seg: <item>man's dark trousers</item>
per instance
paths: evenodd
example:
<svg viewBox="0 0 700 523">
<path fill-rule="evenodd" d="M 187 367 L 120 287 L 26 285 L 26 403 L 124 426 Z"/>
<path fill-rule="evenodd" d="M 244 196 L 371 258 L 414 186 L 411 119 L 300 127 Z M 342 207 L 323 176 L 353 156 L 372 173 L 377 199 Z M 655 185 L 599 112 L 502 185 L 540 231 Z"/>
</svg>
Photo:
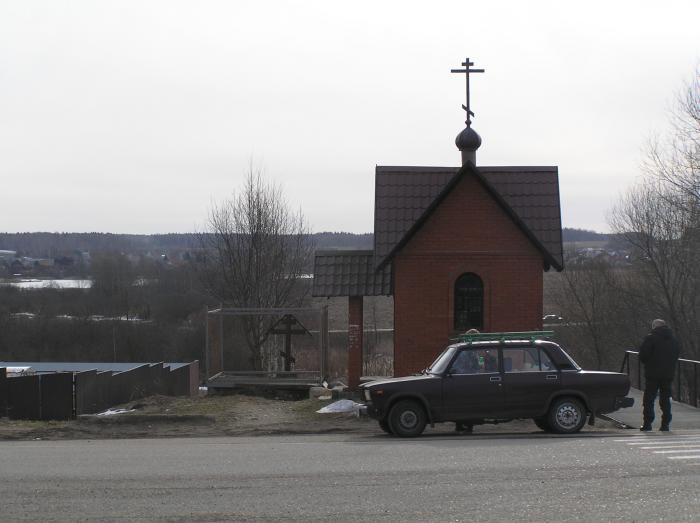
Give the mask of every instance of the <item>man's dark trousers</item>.
<svg viewBox="0 0 700 523">
<path fill-rule="evenodd" d="M 660 396 L 659 401 L 662 413 L 662 426 L 666 426 L 670 425 L 672 417 L 671 412 L 671 389 L 672 379 L 664 379 L 660 378 L 646 377 L 643 399 L 643 425 L 650 426 L 654 420 L 655 416 L 654 409 L 654 403 L 658 392 Z"/>
</svg>

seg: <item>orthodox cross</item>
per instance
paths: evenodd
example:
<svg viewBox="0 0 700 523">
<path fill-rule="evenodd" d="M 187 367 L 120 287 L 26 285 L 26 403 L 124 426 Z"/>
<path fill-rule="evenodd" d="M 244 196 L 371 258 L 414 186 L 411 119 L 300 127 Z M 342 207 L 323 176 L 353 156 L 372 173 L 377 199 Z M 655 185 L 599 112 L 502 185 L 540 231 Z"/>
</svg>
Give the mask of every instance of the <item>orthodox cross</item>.
<svg viewBox="0 0 700 523">
<path fill-rule="evenodd" d="M 468 59 L 470 58 L 466 58 L 465 62 L 460 63 L 465 69 L 451 69 L 451 73 L 465 73 L 466 77 L 466 106 L 462 104 L 462 108 L 466 111 L 467 119 L 465 122 L 468 128 L 471 126 L 471 117 L 475 115 L 470 109 L 470 73 L 482 73 L 486 70 L 482 69 L 471 69 L 470 67 L 475 64 Z"/>
<path fill-rule="evenodd" d="M 291 314 L 285 314 L 282 318 L 275 323 L 268 331 L 269 334 L 285 335 L 284 348 L 280 355 L 284 358 L 284 371 L 291 371 L 292 366 L 295 362 L 295 358 L 292 356 L 291 347 L 291 341 L 292 335 L 306 334 L 311 335 L 311 334 L 301 323 L 296 317 Z"/>
</svg>

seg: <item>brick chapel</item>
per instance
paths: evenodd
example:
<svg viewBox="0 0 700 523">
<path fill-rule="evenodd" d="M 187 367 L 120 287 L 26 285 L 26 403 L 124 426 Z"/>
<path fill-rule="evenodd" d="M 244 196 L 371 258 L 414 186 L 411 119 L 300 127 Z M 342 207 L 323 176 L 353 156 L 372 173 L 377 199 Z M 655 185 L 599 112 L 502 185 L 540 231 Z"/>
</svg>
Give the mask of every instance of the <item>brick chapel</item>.
<svg viewBox="0 0 700 523">
<path fill-rule="evenodd" d="M 481 166 L 475 158 L 482 139 L 472 128 L 469 101 L 469 74 L 484 71 L 469 68 L 473 65 L 468 58 L 459 72 L 467 75 L 466 127 L 457 135 L 456 144 L 461 153 L 461 167 L 377 166 L 375 172 L 374 249 L 370 251 L 346 250 L 318 251 L 315 256 L 313 294 L 317 296 L 349 296 L 349 344 L 348 363 L 349 385 L 354 388 L 359 383 L 362 368 L 363 296 L 391 295 L 394 301 L 394 375 L 399 376 L 416 372 L 428 365 L 444 348 L 452 337 L 471 328 L 486 332 L 538 330 L 542 328 L 543 300 L 543 271 L 563 269 L 562 237 L 557 166 Z"/>
</svg>

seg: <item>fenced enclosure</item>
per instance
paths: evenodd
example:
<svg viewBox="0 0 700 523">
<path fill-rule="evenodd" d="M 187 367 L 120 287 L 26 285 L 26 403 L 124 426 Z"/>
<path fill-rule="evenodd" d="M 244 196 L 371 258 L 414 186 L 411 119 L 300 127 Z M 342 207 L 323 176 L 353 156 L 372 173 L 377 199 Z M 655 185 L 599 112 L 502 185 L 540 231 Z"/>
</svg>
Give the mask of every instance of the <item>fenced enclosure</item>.
<svg viewBox="0 0 700 523">
<path fill-rule="evenodd" d="M 223 306 L 206 312 L 206 329 L 205 366 L 208 385 L 213 388 L 230 388 L 238 386 L 268 386 L 302 387 L 318 384 L 328 375 L 328 307 L 288 308 L 262 309 L 258 308 L 227 308 Z"/>
<path fill-rule="evenodd" d="M 679 358 L 672 386 L 673 397 L 676 401 L 688 404 L 697 408 L 699 399 L 698 392 L 698 366 L 700 366 L 700 361 Z M 639 351 L 627 350 L 625 354 L 620 372 L 625 373 L 629 376 L 633 387 L 644 390 L 643 365 L 639 360 Z"/>
<path fill-rule="evenodd" d="M 306 387 L 319 384 L 323 381 L 345 380 L 347 375 L 348 351 L 348 329 L 329 329 L 328 309 L 326 305 L 318 307 L 265 309 L 219 307 L 206 313 L 205 371 L 208 385 L 212 388 L 234 388 L 238 386 Z M 391 376 L 393 372 L 393 329 L 366 328 L 363 337 L 363 376 Z M 292 332 L 286 333 L 288 323 Z"/>
</svg>

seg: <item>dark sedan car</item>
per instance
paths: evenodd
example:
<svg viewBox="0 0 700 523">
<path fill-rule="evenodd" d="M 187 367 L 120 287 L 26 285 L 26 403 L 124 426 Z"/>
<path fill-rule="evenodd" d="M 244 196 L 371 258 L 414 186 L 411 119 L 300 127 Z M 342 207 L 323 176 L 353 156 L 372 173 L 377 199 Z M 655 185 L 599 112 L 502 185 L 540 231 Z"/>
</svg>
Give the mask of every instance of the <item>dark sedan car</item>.
<svg viewBox="0 0 700 523">
<path fill-rule="evenodd" d="M 633 400 L 626 397 L 630 387 L 628 376 L 620 373 L 582 370 L 558 344 L 548 341 L 528 339 L 506 339 L 483 341 L 483 336 L 472 341 L 453 344 L 446 348 L 433 364 L 418 375 L 371 382 L 361 385 L 366 413 L 377 420 L 384 431 L 402 437 L 419 436 L 428 423 L 451 422 L 470 428 L 475 424 L 498 423 L 530 417 L 543 430 L 559 433 L 576 433 L 583 427 L 588 416 L 593 423 L 594 416 L 632 405 Z"/>
</svg>

